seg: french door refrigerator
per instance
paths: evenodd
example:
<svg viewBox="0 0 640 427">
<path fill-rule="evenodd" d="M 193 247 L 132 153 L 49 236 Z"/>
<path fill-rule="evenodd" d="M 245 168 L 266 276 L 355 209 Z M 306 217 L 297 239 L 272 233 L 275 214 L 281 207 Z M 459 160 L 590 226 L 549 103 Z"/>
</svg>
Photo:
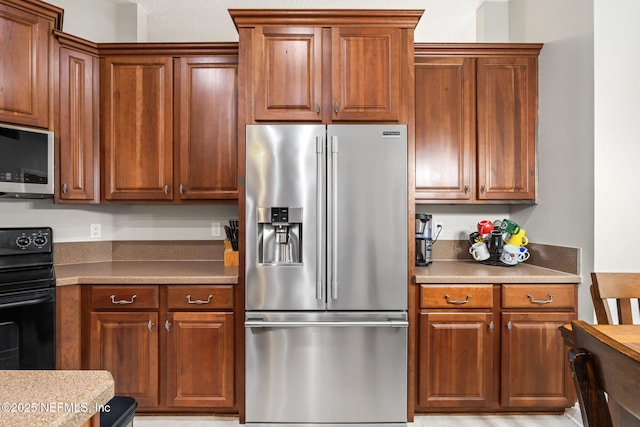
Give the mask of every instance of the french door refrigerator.
<svg viewBox="0 0 640 427">
<path fill-rule="evenodd" d="M 407 125 L 248 125 L 246 129 L 246 317 L 246 424 L 253 426 L 405 426 L 407 417 L 407 272 L 408 265 L 407 159 Z"/>
</svg>

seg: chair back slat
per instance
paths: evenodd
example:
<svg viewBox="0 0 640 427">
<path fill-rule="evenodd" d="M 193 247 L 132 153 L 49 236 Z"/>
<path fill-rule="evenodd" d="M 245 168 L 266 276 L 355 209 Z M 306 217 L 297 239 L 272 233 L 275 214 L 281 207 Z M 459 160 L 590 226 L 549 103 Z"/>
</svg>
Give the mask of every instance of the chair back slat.
<svg viewBox="0 0 640 427">
<path fill-rule="evenodd" d="M 637 308 L 640 300 L 640 273 L 603 273 L 591 272 L 592 284 L 590 289 L 598 324 L 634 324 L 633 314 L 634 306 Z M 615 305 L 617 312 L 615 318 L 612 314 L 607 300 L 615 300 Z"/>
</svg>

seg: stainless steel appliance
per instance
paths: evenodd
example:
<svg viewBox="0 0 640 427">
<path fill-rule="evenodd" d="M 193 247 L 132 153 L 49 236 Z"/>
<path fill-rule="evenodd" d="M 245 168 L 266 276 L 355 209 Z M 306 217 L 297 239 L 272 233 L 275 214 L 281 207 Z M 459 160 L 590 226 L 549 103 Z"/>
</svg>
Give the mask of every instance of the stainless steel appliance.
<svg viewBox="0 0 640 427">
<path fill-rule="evenodd" d="M 253 426 L 406 426 L 407 402 L 407 163 L 406 125 L 248 125 L 246 131 L 246 424 Z"/>
<path fill-rule="evenodd" d="M 14 126 L 0 123 L 0 197 L 13 198 L 52 198 L 54 190 L 54 133 L 46 130 Z"/>
<path fill-rule="evenodd" d="M 0 369 L 55 369 L 55 278 L 53 266 L 52 233 L 51 228 L 0 228 Z"/>
</svg>

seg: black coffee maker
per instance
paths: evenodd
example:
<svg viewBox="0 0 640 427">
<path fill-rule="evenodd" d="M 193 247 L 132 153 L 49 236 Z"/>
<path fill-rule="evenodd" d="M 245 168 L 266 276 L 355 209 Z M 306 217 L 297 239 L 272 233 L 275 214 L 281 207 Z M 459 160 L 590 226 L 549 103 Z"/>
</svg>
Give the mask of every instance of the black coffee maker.
<svg viewBox="0 0 640 427">
<path fill-rule="evenodd" d="M 415 266 L 426 266 L 432 263 L 432 255 L 433 233 L 432 214 L 415 213 L 415 220 L 416 225 L 415 232 Z"/>
</svg>

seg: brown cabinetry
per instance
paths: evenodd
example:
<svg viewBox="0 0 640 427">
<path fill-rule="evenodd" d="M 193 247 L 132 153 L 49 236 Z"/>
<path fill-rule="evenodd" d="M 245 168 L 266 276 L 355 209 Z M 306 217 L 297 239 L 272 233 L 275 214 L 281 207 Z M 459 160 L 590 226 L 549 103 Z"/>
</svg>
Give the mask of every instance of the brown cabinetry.
<svg viewBox="0 0 640 427">
<path fill-rule="evenodd" d="M 502 285 L 502 322 L 501 405 L 506 408 L 537 408 L 541 407 L 556 408 L 570 407 L 575 401 L 567 357 L 567 350 L 558 328 L 576 319 L 575 298 L 575 287 L 570 285 L 548 285 L 542 286 L 518 285 Z"/>
<path fill-rule="evenodd" d="M 416 78 L 416 146 L 415 153 L 416 201 L 472 203 L 510 201 L 536 201 L 536 165 L 535 132 L 537 120 L 537 58 L 541 48 L 539 44 L 517 45 L 484 45 L 416 44 L 415 70 Z"/>
<path fill-rule="evenodd" d="M 100 45 L 101 57 L 101 106 L 103 171 L 103 201 L 188 202 L 237 198 L 237 160 L 236 156 L 237 48 L 227 45 L 219 47 L 197 47 L 198 54 L 191 54 L 195 48 L 158 45 L 147 46 L 146 55 L 142 54 L 143 48 L 137 45 Z"/>
<path fill-rule="evenodd" d="M 490 408 L 492 400 L 494 329 L 493 314 L 491 310 L 493 303 L 493 285 L 455 285 L 446 287 L 438 286 L 431 287 L 423 286 L 421 290 L 421 306 L 419 330 L 418 395 L 418 406 L 426 408 Z"/>
<path fill-rule="evenodd" d="M 247 55 L 244 59 L 247 63 L 246 88 L 249 101 L 247 107 L 249 119 L 257 121 L 314 121 L 318 122 L 367 121 L 394 122 L 407 120 L 402 110 L 402 101 L 410 94 L 403 89 L 411 75 L 407 67 L 407 56 L 412 54 L 412 31 L 423 11 L 396 11 L 311 10 L 305 11 L 231 10 L 231 14 L 240 32 L 240 43 Z"/>
<path fill-rule="evenodd" d="M 115 394 L 135 397 L 141 411 L 204 411 L 208 408 L 233 411 L 235 403 L 233 285 L 168 285 L 164 286 L 146 285 L 97 285 L 86 288 L 85 301 L 89 306 L 85 309 L 90 325 L 87 335 L 89 339 L 85 349 L 89 369 L 105 369 L 111 372 L 115 381 Z"/>
<path fill-rule="evenodd" d="M 398 28 L 356 27 L 335 27 L 326 29 L 326 42 L 321 27 L 281 27 L 261 26 L 256 28 L 256 55 L 253 66 L 256 120 L 355 121 L 397 121 L 399 117 L 400 83 L 400 39 Z"/>
<path fill-rule="evenodd" d="M 1 0 L 0 5 L 0 32 L 2 39 L 0 46 L 0 56 L 3 60 L 3 65 L 0 69 L 0 122 L 5 122 L 42 128 L 51 128 L 53 93 L 52 37 L 51 33 L 53 29 L 61 30 L 63 10 L 55 6 L 33 0 Z"/>
<path fill-rule="evenodd" d="M 447 411 L 463 412 L 480 411 L 559 411 L 575 402 L 566 354 L 567 350 L 557 328 L 576 318 L 576 284 L 457 285 L 421 285 L 418 342 L 417 383 L 416 409 L 428 412 Z"/>
<path fill-rule="evenodd" d="M 55 135 L 57 142 L 56 164 L 57 180 L 55 197 L 58 203 L 100 203 L 99 179 L 99 64 L 97 44 L 57 31 L 53 31 L 57 41 L 58 65 L 56 76 L 55 104 L 57 108 L 55 116 Z"/>
</svg>

